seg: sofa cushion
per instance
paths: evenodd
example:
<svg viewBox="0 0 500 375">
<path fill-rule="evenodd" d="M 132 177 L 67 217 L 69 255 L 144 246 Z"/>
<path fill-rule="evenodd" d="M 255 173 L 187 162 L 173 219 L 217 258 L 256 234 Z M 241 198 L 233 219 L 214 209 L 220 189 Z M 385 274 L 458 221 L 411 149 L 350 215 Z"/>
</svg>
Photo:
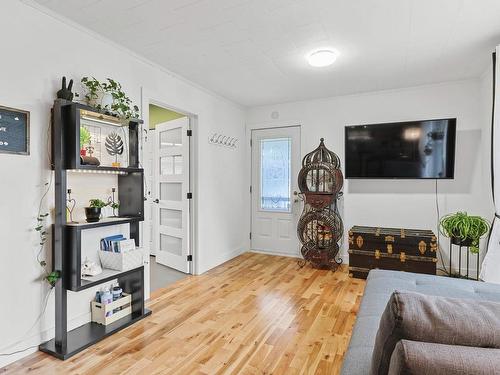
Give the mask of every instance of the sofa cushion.
<svg viewBox="0 0 500 375">
<path fill-rule="evenodd" d="M 413 292 L 399 292 L 395 291 L 392 295 L 381 318 L 372 358 L 372 374 L 383 375 L 388 373 L 390 359 L 396 345 L 401 339 L 408 339 L 416 341 L 457 345 L 493 348 L 500 348 L 500 303 L 487 301 L 476 301 L 469 299 L 461 299 L 436 296 L 431 296 Z"/>
<path fill-rule="evenodd" d="M 404 340 L 400 340 L 397 344 L 392 354 L 390 364 L 389 375 L 447 375 L 451 374 L 472 375 L 487 375 L 500 374 L 500 349 L 482 348 L 421 342 Z"/>
<path fill-rule="evenodd" d="M 387 270 L 370 270 L 363 298 L 357 316 L 355 328 L 351 338 L 348 351 L 343 361 L 342 375 L 368 375 L 370 371 L 361 369 L 370 369 L 371 355 L 375 342 L 375 338 L 381 316 L 392 293 L 396 290 L 407 290 L 432 295 L 452 296 L 477 300 L 488 300 L 500 302 L 500 289 L 498 285 L 468 280 L 450 278 L 446 277 Z M 362 322 L 360 317 L 369 317 L 375 323 L 371 325 L 363 324 L 363 329 L 358 329 L 358 322 Z M 362 351 L 369 354 L 361 356 L 350 356 L 353 351 Z M 354 368 L 358 368 L 359 372 L 349 371 Z"/>
</svg>

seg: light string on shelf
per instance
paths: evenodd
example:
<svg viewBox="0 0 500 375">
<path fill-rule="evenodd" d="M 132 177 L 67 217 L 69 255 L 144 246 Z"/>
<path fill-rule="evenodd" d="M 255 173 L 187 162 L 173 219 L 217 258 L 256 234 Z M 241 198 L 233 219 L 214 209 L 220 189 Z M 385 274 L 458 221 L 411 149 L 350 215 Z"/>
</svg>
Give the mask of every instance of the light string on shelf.
<svg viewBox="0 0 500 375">
<path fill-rule="evenodd" d="M 227 147 L 233 149 L 237 148 L 237 142 L 239 141 L 237 137 L 232 137 L 217 133 L 213 133 L 209 138 L 208 140 L 210 144 Z"/>
</svg>

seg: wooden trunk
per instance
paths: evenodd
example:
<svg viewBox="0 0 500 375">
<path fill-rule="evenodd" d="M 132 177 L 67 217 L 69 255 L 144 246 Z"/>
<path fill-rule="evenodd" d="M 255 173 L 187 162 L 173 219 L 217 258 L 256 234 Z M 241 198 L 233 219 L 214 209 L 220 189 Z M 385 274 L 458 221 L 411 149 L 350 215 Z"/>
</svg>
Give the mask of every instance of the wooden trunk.
<svg viewBox="0 0 500 375">
<path fill-rule="evenodd" d="M 365 279 L 371 269 L 385 269 L 430 274 L 436 274 L 436 264 L 437 238 L 431 230 L 424 230 L 393 228 L 384 228 L 353 226 L 349 232 L 349 268 L 351 276 Z"/>
</svg>

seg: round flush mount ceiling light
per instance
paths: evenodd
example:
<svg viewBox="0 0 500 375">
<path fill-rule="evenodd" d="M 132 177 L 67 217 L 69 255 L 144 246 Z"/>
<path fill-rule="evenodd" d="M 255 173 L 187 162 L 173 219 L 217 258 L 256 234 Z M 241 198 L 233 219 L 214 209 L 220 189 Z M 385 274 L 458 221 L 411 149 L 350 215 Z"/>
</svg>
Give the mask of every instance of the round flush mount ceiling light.
<svg viewBox="0 0 500 375">
<path fill-rule="evenodd" d="M 335 61 L 337 59 L 338 53 L 332 50 L 324 49 L 313 52 L 306 57 L 310 65 L 314 67 L 326 67 L 332 65 Z"/>
</svg>

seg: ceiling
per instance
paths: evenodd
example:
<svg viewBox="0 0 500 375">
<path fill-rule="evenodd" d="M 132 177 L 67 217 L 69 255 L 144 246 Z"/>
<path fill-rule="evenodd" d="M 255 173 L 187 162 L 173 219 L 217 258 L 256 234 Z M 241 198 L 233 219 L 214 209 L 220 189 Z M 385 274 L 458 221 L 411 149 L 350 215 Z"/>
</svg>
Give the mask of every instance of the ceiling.
<svg viewBox="0 0 500 375">
<path fill-rule="evenodd" d="M 500 42 L 500 0 L 119 0 L 34 0 L 46 7 L 118 43 L 156 63 L 204 87 L 245 106 L 252 106 L 404 87 L 477 77 L 487 68 L 494 46 Z M 340 54 L 335 64 L 327 68 L 311 68 L 304 57 L 313 50 L 326 47 L 336 49 Z"/>
</svg>

